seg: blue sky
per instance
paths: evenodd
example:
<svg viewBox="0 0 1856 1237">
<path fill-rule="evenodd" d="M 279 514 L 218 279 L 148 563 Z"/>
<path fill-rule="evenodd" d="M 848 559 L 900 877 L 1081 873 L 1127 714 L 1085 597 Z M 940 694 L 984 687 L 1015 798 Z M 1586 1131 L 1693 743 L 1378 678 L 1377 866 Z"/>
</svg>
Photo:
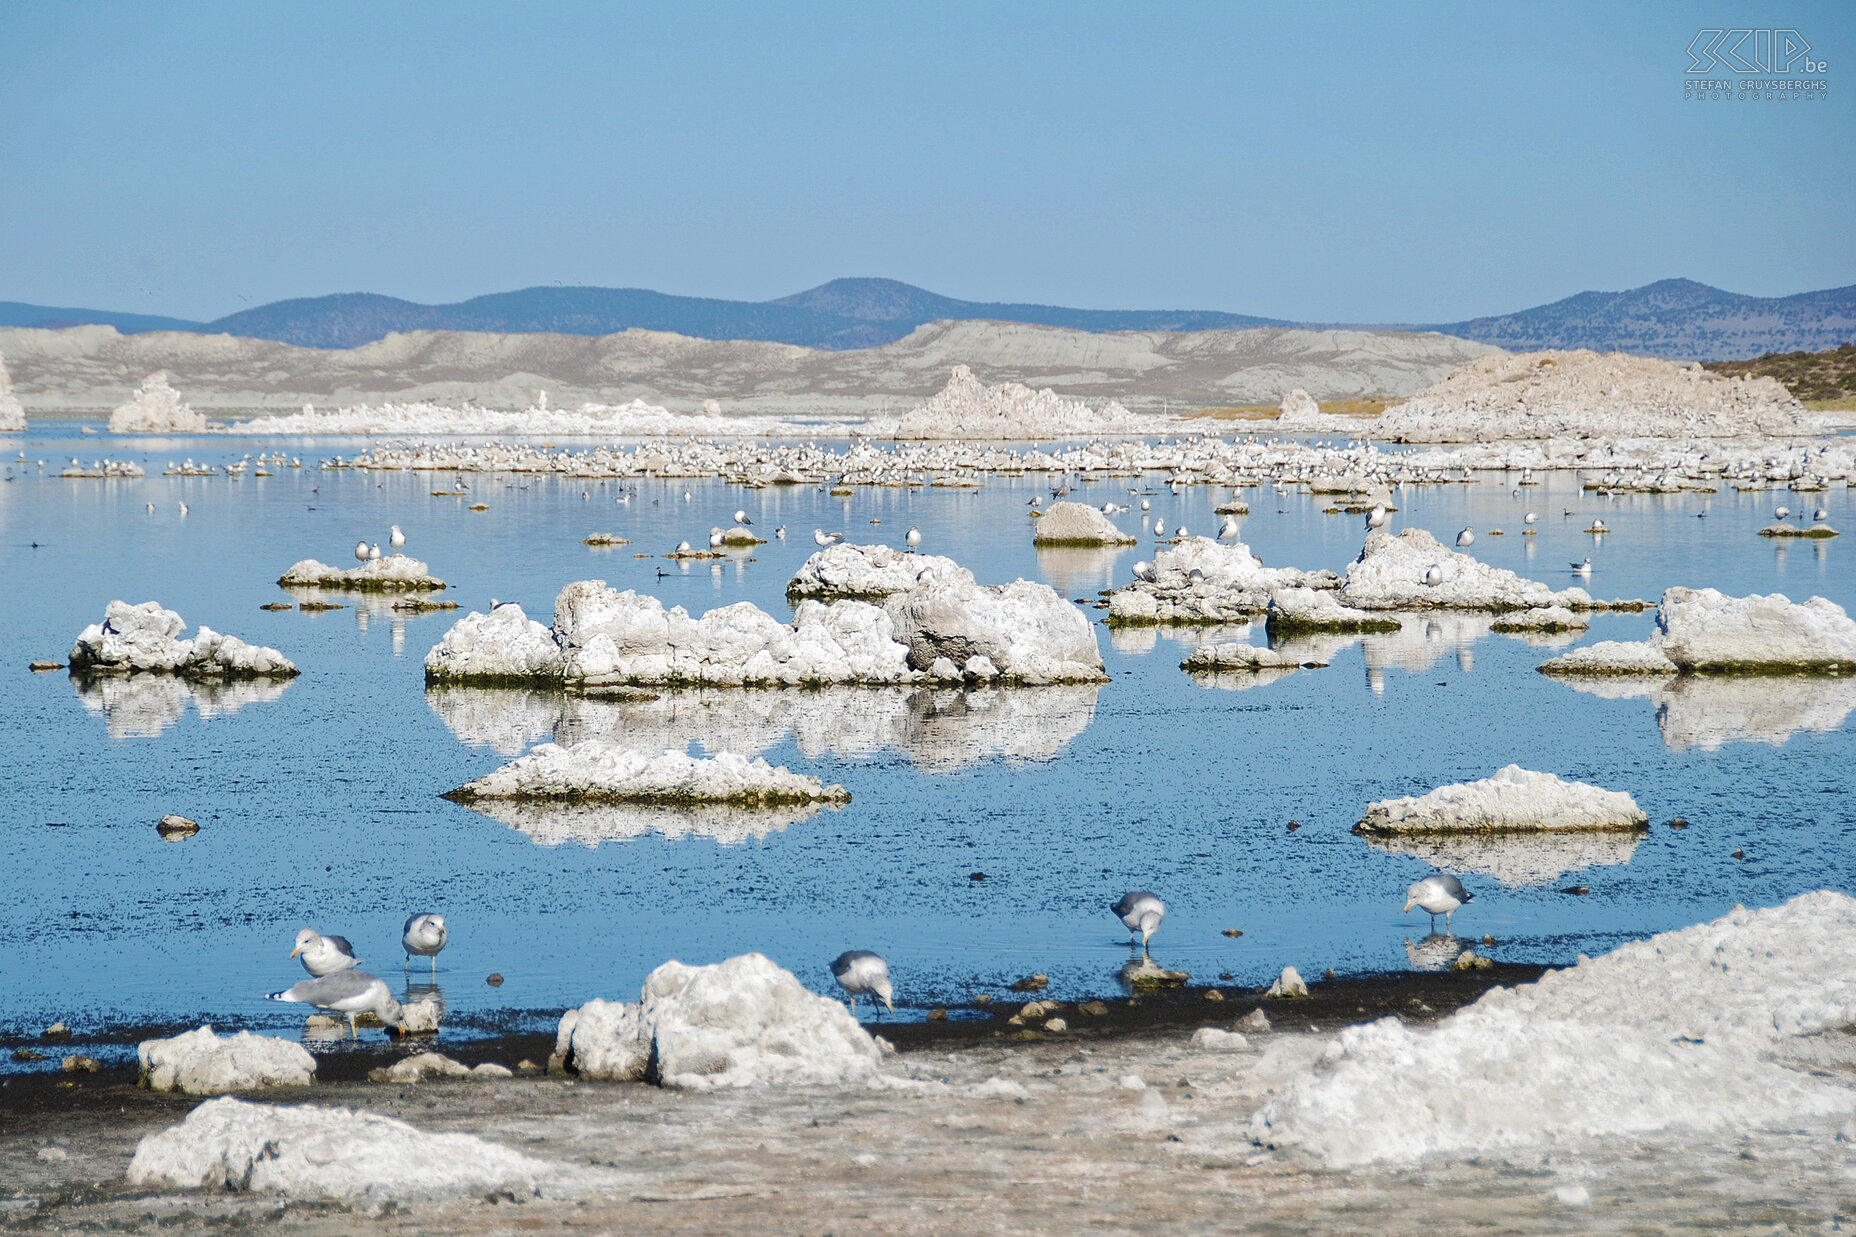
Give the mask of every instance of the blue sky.
<svg viewBox="0 0 1856 1237">
<path fill-rule="evenodd" d="M 556 281 L 763 300 L 846 275 L 889 275 L 958 297 L 1112 308 L 1213 308 L 1307 320 L 1444 321 L 1678 275 L 1761 296 L 1856 283 L 1856 6 L 1845 4 L 1040 5 L 204 4 L 0 5 L 0 298 L 209 318 L 282 297 L 365 289 L 430 302 Z M 1827 101 L 1685 103 L 1685 49 L 1701 26 L 1795 27 L 1827 65 Z"/>
</svg>

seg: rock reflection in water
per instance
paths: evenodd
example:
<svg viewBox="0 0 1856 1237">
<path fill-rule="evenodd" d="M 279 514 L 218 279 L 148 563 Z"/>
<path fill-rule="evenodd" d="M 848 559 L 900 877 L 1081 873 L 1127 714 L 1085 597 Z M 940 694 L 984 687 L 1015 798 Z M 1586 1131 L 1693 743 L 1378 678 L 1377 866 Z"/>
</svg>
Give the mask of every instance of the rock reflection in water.
<svg viewBox="0 0 1856 1237">
<path fill-rule="evenodd" d="M 596 849 L 601 842 L 622 841 L 654 832 L 667 839 L 710 838 L 726 846 L 762 838 L 816 815 L 825 805 L 814 803 L 750 809 L 723 805 L 679 807 L 623 804 L 481 800 L 467 804 L 472 810 L 522 832 L 538 845 L 557 846 L 572 842 Z"/>
<path fill-rule="evenodd" d="M 1450 934 L 1442 934 L 1434 932 L 1415 942 L 1405 937 L 1404 942 L 1409 968 L 1419 971 L 1442 971 L 1450 969 L 1456 960 L 1469 945 L 1462 939 Z"/>
<path fill-rule="evenodd" d="M 1242 691 L 1268 685 L 1296 673 L 1298 667 L 1272 667 L 1249 671 L 1188 671 L 1187 676 L 1190 681 L 1200 688 L 1232 691 Z"/>
<path fill-rule="evenodd" d="M 1560 677 L 1556 680 L 1584 693 L 1610 699 L 1647 699 L 1655 706 L 1659 730 L 1666 745 L 1675 750 L 1715 750 L 1730 742 L 1760 742 L 1779 746 L 1800 732 L 1831 733 L 1840 730 L 1856 706 L 1856 679 L 1824 676 L 1614 676 Z"/>
<path fill-rule="evenodd" d="M 1447 872 L 1484 874 L 1510 886 L 1548 883 L 1568 872 L 1594 866 L 1627 864 L 1646 834 L 1641 831 L 1582 831 L 1572 832 L 1487 833 L 1457 835 L 1439 834 L 1366 838 L 1370 845 L 1388 852 L 1413 857 Z"/>
<path fill-rule="evenodd" d="M 712 754 L 724 750 L 754 756 L 790 739 L 806 757 L 867 758 L 889 750 L 901 751 L 916 767 L 932 771 L 960 770 L 988 759 L 1045 760 L 1053 758 L 1093 721 L 1099 686 L 1070 685 L 1042 688 L 980 689 L 873 689 L 779 690 L 695 689 L 614 699 L 532 690 L 454 687 L 428 690 L 427 701 L 460 739 L 510 757 L 546 737 L 565 746 L 595 738 L 645 750 L 689 750 L 693 744 Z"/>
<path fill-rule="evenodd" d="M 165 674 L 73 676 L 72 681 L 80 701 L 88 711 L 103 716 L 109 736 L 116 739 L 155 737 L 179 720 L 189 703 L 203 720 L 231 714 L 249 704 L 276 700 L 294 680 L 262 679 L 224 681 L 188 680 Z"/>
<path fill-rule="evenodd" d="M 1096 595 L 1100 590 L 1113 587 L 1121 582 L 1116 575 L 1116 559 L 1134 548 L 1129 546 L 1105 546 L 1101 547 L 1040 547 L 1036 549 L 1036 558 L 1040 570 L 1052 587 L 1066 598 Z"/>
</svg>

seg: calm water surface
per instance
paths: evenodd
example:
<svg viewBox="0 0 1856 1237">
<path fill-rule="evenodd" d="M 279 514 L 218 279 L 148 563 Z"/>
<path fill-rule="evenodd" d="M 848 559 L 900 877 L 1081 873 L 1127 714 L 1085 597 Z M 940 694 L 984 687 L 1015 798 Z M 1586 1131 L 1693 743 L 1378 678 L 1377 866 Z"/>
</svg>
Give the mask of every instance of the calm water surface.
<svg viewBox="0 0 1856 1237">
<path fill-rule="evenodd" d="M 458 1034 L 599 997 L 633 996 L 646 972 L 670 957 L 698 963 L 758 949 L 828 991 L 827 960 L 853 946 L 885 954 L 910 1017 L 1041 970 L 1061 998 L 1115 993 L 1129 947 L 1105 905 L 1127 888 L 1153 887 L 1170 907 L 1153 957 L 1195 977 L 1261 984 L 1288 963 L 1308 974 L 1400 970 L 1425 961 L 1426 917 L 1400 914 L 1405 886 L 1440 861 L 1475 891 L 1457 932 L 1498 938 L 1497 958 L 1552 962 L 1813 888 L 1856 888 L 1855 683 L 1701 683 L 1610 699 L 1534 673 L 1555 648 L 1487 633 L 1486 621 L 1445 615 L 1393 637 L 1322 643 L 1331 668 L 1260 681 L 1195 682 L 1177 664 L 1197 641 L 1264 638 L 1257 630 L 1098 632 L 1112 682 L 1096 690 L 673 693 L 647 705 L 568 701 L 548 692 L 425 691 L 421 660 L 457 615 L 399 618 L 364 600 L 322 615 L 262 612 L 283 569 L 305 556 L 345 565 L 358 538 L 384 542 L 394 522 L 466 610 L 513 598 L 545 622 L 561 586 L 588 577 L 698 611 L 747 599 L 777 614 L 815 526 L 897 544 L 909 525 L 988 583 L 1037 578 L 1076 598 L 1124 580 L 1141 551 L 1040 553 L 1031 547 L 1024 505 L 1046 478 L 994 479 L 981 490 L 746 490 L 716 481 L 642 481 L 624 508 L 617 483 L 471 476 L 471 502 L 432 497 L 433 475 L 317 471 L 314 462 L 360 444 L 83 437 L 54 421 L 4 446 L 49 463 L 0 486 L 0 561 L 12 613 L 0 640 L 0 1034 L 31 1034 L 48 1022 L 299 1026 L 303 1010 L 260 999 L 304 976 L 287 955 L 298 927 L 343 933 L 396 986 L 399 926 L 413 910 L 444 912 L 453 932 L 437 976 Z M 1650 598 L 1677 584 L 1856 601 L 1851 545 L 1776 543 L 1753 535 L 1777 503 L 1829 506 L 1833 524 L 1856 529 L 1849 493 L 1583 497 L 1564 473 L 1512 496 L 1512 476 L 1490 473 L 1479 483 L 1406 489 L 1393 527 L 1478 528 L 1477 557 L 1566 587 L 1569 561 L 1592 555 L 1594 594 Z M 847 807 L 806 814 L 530 811 L 493 818 L 438 797 L 557 733 L 756 753 L 850 789 Z M 1654 824 L 1642 839 L 1498 843 L 1429 856 L 1392 853 L 1348 832 L 1369 800 L 1484 776 L 1509 762 L 1633 793 Z M 62 656 L 111 599 L 158 600 L 187 619 L 282 649 L 304 672 L 290 685 L 203 693 L 151 678 L 84 693 L 64 674 L 29 674 L 30 659 Z M 1252 490 L 1243 537 L 1268 563 L 1343 569 L 1362 541 L 1359 517 L 1322 515 L 1323 499 Z M 267 478 L 56 479 L 70 456 L 224 461 L 277 447 L 311 465 Z M 724 563 L 676 567 L 657 555 L 730 520 L 736 507 L 791 536 Z M 1175 497 L 1149 477 L 1153 514 L 1209 535 L 1225 490 L 1200 487 Z M 1652 616 L 1599 617 L 1583 640 L 1643 638 Z M 167 845 L 152 827 L 168 811 L 199 820 L 197 837 Z M 1128 500 L 1120 478 L 1083 488 L 1085 501 Z M 610 530 L 637 544 L 595 551 L 580 538 Z M 1599 543 L 1578 531 L 1597 513 L 1617 530 Z M 1519 537 L 1527 508 L 1542 512 L 1539 536 Z"/>
</svg>

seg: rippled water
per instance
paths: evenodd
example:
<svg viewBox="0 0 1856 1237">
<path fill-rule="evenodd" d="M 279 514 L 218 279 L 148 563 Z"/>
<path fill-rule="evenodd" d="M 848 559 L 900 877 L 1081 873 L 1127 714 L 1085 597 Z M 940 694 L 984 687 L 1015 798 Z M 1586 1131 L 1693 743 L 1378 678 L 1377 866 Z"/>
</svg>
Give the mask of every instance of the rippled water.
<svg viewBox="0 0 1856 1237">
<path fill-rule="evenodd" d="M 1153 957 L 1200 979 L 1263 983 L 1287 962 L 1307 973 L 1400 970 L 1444 955 L 1421 914 L 1400 915 L 1404 887 L 1436 862 L 1460 872 L 1477 897 L 1455 923 L 1463 936 L 1495 935 L 1500 959 L 1555 961 L 1812 888 L 1856 889 L 1855 683 L 1781 680 L 1579 689 L 1533 672 L 1554 646 L 1488 633 L 1486 619 L 1443 615 L 1393 636 L 1319 642 L 1332 667 L 1276 678 L 1192 680 L 1177 665 L 1195 642 L 1246 637 L 1246 630 L 1098 632 L 1112 681 L 1099 689 L 672 693 L 642 704 L 564 699 L 548 692 L 424 689 L 421 660 L 455 616 L 402 617 L 362 598 L 322 615 L 262 612 L 284 567 L 306 556 L 344 564 L 357 537 L 383 541 L 394 522 L 466 609 L 513 598 L 544 621 L 562 584 L 587 577 L 652 593 L 695 612 L 745 599 L 784 615 L 784 587 L 820 527 L 896 543 L 909 525 L 990 584 L 1025 575 L 1082 598 L 1123 579 L 1140 552 L 1034 552 L 1024 511 L 1046 478 L 993 479 L 981 490 L 749 490 L 709 481 L 638 482 L 626 508 L 614 483 L 473 476 L 471 502 L 432 497 L 433 476 L 285 470 L 273 477 L 63 481 L 50 475 L 71 455 L 224 461 L 277 443 L 77 437 L 75 424 L 42 423 L 6 449 L 50 462 L 0 486 L 0 561 L 13 609 L 0 643 L 0 867 L 0 1033 L 116 1020 L 296 1026 L 303 1011 L 260 999 L 303 976 L 286 956 L 299 926 L 348 935 L 371 967 L 393 977 L 400 923 L 416 909 L 444 912 L 453 932 L 437 977 L 455 1022 L 632 993 L 656 964 L 760 950 L 828 991 L 827 959 L 852 946 L 883 952 L 913 1013 L 1042 970 L 1062 997 L 1115 992 L 1129 947 L 1106 905 L 1127 888 L 1153 887 L 1170 907 Z M 1753 535 L 1787 494 L 1582 498 L 1569 474 L 1511 495 L 1512 477 L 1486 473 L 1480 483 L 1406 489 L 1393 527 L 1478 528 L 1477 557 L 1566 587 L 1569 561 L 1591 554 L 1595 595 L 1654 597 L 1671 584 L 1822 595 L 1856 609 L 1850 546 L 1776 543 Z M 850 789 L 844 809 L 771 813 L 463 808 L 438 796 L 555 734 L 751 752 Z M 1647 836 L 1391 849 L 1350 834 L 1367 801 L 1485 775 L 1510 762 L 1632 792 L 1655 824 Z M 30 675 L 27 661 L 66 654 L 76 633 L 117 599 L 157 599 L 186 619 L 280 648 L 305 671 L 294 683 L 204 691 L 149 678 L 78 690 L 64 673 Z M 1341 569 L 1360 547 L 1359 517 L 1321 514 L 1323 499 L 1259 490 L 1242 535 L 1267 563 Z M 792 536 L 723 563 L 674 566 L 656 555 L 729 519 L 736 507 Z M 1172 494 L 1150 477 L 1153 514 L 1210 534 L 1221 488 Z M 1586 639 L 1641 639 L 1651 615 L 1598 617 Z M 197 837 L 164 844 L 152 822 L 171 811 L 199 820 Z M 1856 529 L 1848 490 L 1803 498 Z M 355 444 L 283 442 L 308 464 Z M 1125 478 L 1083 488 L 1084 500 L 1127 499 Z M 595 551 L 579 540 L 609 530 L 637 544 Z M 1616 529 L 1599 544 L 1579 531 L 1597 513 Z M 1538 537 L 1518 536 L 1528 507 L 1543 513 Z"/>
</svg>

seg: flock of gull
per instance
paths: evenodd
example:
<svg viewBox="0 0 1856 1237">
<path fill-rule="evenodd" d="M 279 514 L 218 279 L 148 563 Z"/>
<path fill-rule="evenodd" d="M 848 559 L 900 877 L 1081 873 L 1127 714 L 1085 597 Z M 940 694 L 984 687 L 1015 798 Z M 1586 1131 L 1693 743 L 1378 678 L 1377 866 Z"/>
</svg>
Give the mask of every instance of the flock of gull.
<svg viewBox="0 0 1856 1237">
<path fill-rule="evenodd" d="M 345 1018 L 348 1030 L 358 1035 L 357 1017 L 369 1013 L 392 1028 L 403 1024 L 402 1008 L 382 978 L 358 969 L 361 961 L 347 938 L 337 935 L 323 935 L 307 927 L 299 932 L 290 956 L 299 960 L 311 978 L 280 992 L 268 994 L 268 999 L 305 1004 Z M 409 970 L 413 956 L 430 958 L 434 977 L 437 973 L 437 956 L 449 942 L 444 916 L 423 911 L 408 918 L 403 928 L 401 943 L 406 959 L 403 970 Z"/>
</svg>

